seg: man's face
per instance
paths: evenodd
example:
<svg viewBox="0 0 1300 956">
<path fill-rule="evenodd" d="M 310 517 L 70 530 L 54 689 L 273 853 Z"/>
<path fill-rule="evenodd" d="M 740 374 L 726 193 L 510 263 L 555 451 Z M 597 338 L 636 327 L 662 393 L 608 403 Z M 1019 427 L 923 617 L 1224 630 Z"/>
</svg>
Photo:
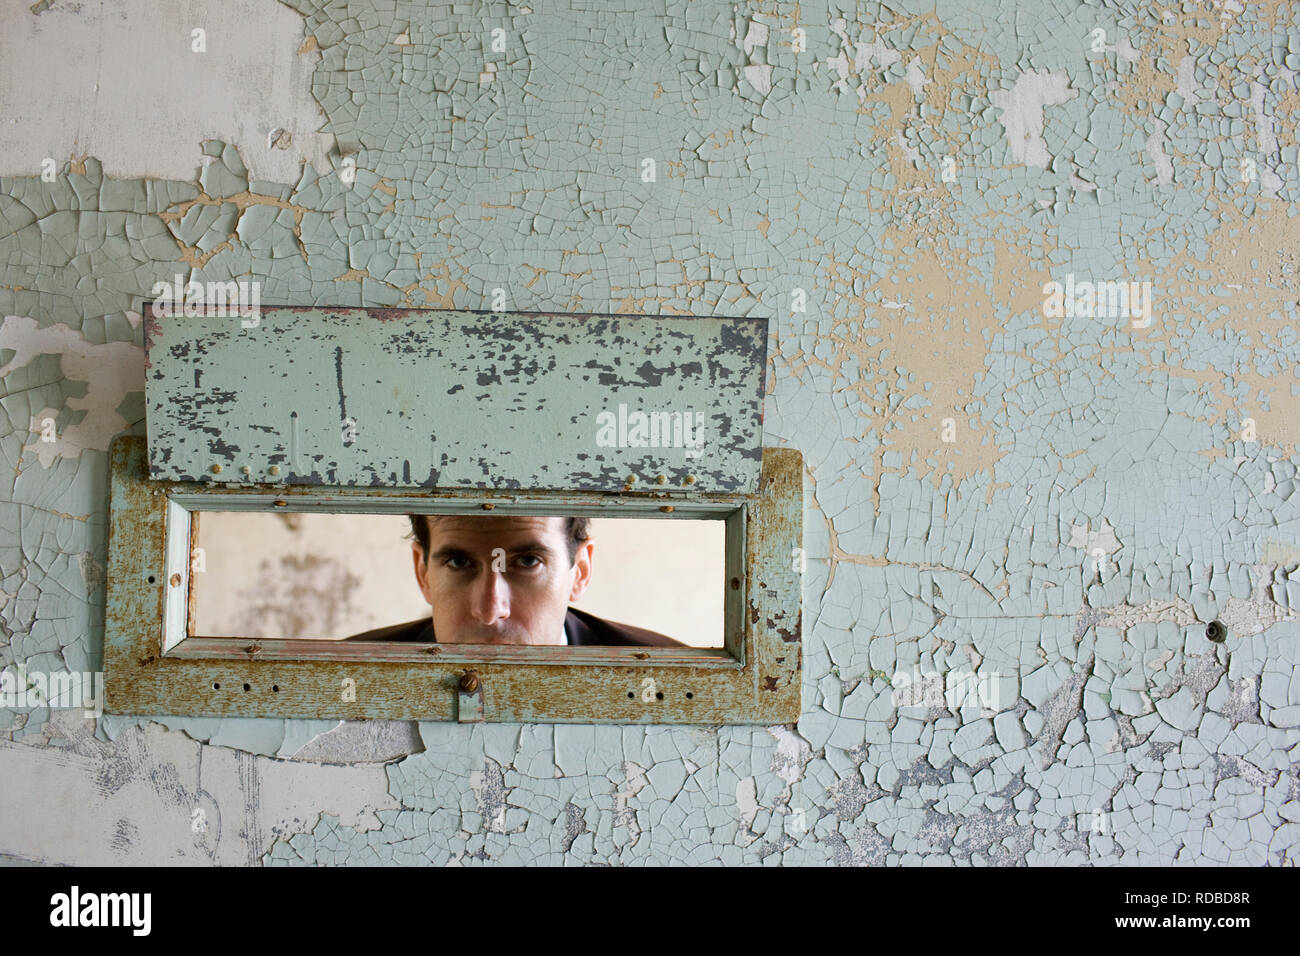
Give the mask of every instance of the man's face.
<svg viewBox="0 0 1300 956">
<path fill-rule="evenodd" d="M 429 552 L 424 556 L 417 540 L 412 546 L 416 577 L 424 597 L 431 605 L 434 630 L 438 643 L 535 644 L 564 644 L 563 625 L 569 602 L 576 600 L 586 589 L 590 579 L 594 545 L 589 541 L 579 545 L 572 566 L 569 560 L 565 517 L 428 516 Z"/>
</svg>

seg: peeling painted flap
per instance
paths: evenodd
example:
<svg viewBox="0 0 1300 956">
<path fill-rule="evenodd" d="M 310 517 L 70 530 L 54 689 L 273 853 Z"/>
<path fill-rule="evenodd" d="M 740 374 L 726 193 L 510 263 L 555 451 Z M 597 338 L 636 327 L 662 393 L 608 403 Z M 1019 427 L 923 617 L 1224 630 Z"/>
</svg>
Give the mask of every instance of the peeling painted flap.
<svg viewBox="0 0 1300 956">
<path fill-rule="evenodd" d="M 156 479 L 356 486 L 458 487 L 616 491 L 630 489 L 752 492 L 761 467 L 763 378 L 766 364 L 767 319 L 751 319 L 293 307 L 263 307 L 258 314 L 163 315 L 147 309 L 147 411 L 151 476 Z"/>
</svg>

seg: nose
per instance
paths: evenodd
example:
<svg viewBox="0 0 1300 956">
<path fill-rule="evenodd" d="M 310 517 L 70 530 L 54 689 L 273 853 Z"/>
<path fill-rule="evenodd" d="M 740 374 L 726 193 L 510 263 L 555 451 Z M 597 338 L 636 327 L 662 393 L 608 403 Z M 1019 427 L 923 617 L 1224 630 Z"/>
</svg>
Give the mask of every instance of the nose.
<svg viewBox="0 0 1300 956">
<path fill-rule="evenodd" d="M 492 625 L 509 617 L 510 610 L 509 595 L 509 587 L 504 574 L 493 570 L 488 570 L 485 575 L 476 582 L 473 600 L 473 615 L 476 622 L 485 625 Z"/>
</svg>

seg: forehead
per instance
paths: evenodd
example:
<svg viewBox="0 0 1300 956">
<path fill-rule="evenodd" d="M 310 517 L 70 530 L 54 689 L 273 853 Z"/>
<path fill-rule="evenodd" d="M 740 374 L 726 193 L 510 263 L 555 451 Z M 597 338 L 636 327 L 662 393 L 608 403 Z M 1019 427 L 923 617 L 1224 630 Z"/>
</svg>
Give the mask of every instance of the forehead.
<svg viewBox="0 0 1300 956">
<path fill-rule="evenodd" d="M 566 518 L 559 516 L 484 516 L 470 515 L 438 516 L 425 516 L 429 531 L 430 551 L 452 546 L 467 548 L 508 548 L 528 542 L 548 544 L 558 548 L 564 542 Z"/>
</svg>

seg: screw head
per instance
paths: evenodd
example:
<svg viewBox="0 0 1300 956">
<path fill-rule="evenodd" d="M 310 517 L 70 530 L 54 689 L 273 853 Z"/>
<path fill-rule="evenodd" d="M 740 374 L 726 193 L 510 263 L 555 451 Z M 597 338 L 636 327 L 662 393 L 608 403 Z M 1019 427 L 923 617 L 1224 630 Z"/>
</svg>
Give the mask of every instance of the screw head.
<svg viewBox="0 0 1300 956">
<path fill-rule="evenodd" d="M 480 681 L 478 674 L 471 670 L 462 674 L 459 681 L 459 686 L 461 691 L 467 693 L 473 693 L 479 689 Z"/>
<path fill-rule="evenodd" d="M 215 462 L 210 469 L 213 474 L 217 474 L 221 473 L 223 469 L 221 464 Z"/>
<path fill-rule="evenodd" d="M 1206 627 L 1205 635 L 1208 640 L 1217 643 L 1222 643 L 1226 641 L 1227 633 L 1227 629 L 1223 624 L 1216 620 L 1209 623 Z"/>
</svg>

